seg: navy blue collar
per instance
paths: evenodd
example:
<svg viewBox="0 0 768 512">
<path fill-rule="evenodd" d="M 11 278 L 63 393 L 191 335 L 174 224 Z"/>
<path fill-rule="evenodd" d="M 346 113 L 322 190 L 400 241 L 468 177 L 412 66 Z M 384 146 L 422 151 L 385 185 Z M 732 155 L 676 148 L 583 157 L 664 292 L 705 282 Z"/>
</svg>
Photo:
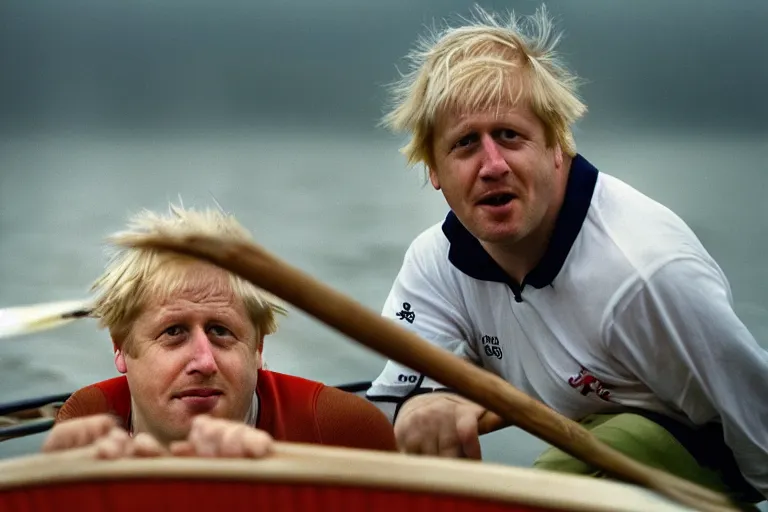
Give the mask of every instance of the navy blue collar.
<svg viewBox="0 0 768 512">
<path fill-rule="evenodd" d="M 548 248 L 539 263 L 525 278 L 523 283 L 519 284 L 506 274 L 484 249 L 479 242 L 461 223 L 453 211 L 449 212 L 441 228 L 450 243 L 449 260 L 456 268 L 471 277 L 481 280 L 507 283 L 514 291 L 519 302 L 523 286 L 529 284 L 539 289 L 552 284 L 562 267 L 587 215 L 598 176 L 598 170 L 578 153 L 572 160 L 563 204 L 559 213 Z"/>
</svg>

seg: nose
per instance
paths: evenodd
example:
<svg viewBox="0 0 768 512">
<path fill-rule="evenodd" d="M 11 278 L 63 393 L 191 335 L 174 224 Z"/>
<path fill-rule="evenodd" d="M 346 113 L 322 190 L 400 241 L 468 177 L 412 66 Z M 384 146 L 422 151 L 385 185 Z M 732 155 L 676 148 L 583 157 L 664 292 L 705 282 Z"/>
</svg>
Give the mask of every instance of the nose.
<svg viewBox="0 0 768 512">
<path fill-rule="evenodd" d="M 217 365 L 210 341 L 204 329 L 197 328 L 192 331 L 190 340 L 192 355 L 187 367 L 187 373 L 199 373 L 206 376 L 214 375 L 217 371 Z"/>
<path fill-rule="evenodd" d="M 481 152 L 482 160 L 479 175 L 481 179 L 490 180 L 496 180 L 504 177 L 510 170 L 508 165 L 497 142 L 490 133 L 486 133 L 481 136 Z"/>
</svg>

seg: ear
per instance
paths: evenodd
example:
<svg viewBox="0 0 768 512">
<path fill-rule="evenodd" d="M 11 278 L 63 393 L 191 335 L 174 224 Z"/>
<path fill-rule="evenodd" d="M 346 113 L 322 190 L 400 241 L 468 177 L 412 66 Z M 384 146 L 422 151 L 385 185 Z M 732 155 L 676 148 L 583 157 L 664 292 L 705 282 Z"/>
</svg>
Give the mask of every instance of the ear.
<svg viewBox="0 0 768 512">
<path fill-rule="evenodd" d="M 264 335 L 260 335 L 257 347 L 256 359 L 256 363 L 257 369 L 261 369 L 263 365 L 263 353 Z"/>
<path fill-rule="evenodd" d="M 433 167 L 428 167 L 428 169 L 429 179 L 432 185 L 435 190 L 440 190 L 440 185 L 438 177 L 436 172 Z"/>
<path fill-rule="evenodd" d="M 562 168 L 564 160 L 563 152 L 561 147 L 560 144 L 556 144 L 555 149 L 555 164 L 558 169 Z"/>
<path fill-rule="evenodd" d="M 125 357 L 123 351 L 120 347 L 124 346 L 125 340 L 125 336 L 120 335 L 112 331 L 111 335 L 114 353 L 115 354 L 114 358 L 116 369 L 121 373 L 126 374 L 127 368 L 125 361 Z"/>
<path fill-rule="evenodd" d="M 123 351 L 119 349 L 115 349 L 115 364 L 116 368 L 120 373 L 124 374 L 127 372 L 127 368 Z"/>
</svg>

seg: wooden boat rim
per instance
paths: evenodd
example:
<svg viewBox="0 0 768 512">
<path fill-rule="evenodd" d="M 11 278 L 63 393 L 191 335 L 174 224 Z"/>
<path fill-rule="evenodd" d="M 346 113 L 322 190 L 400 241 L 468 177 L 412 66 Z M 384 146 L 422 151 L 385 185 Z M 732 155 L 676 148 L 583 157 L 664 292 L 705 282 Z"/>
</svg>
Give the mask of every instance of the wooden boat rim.
<svg viewBox="0 0 768 512">
<path fill-rule="evenodd" d="M 574 511 L 644 512 L 648 510 L 676 512 L 686 509 L 646 489 L 618 482 L 484 462 L 418 456 L 333 447 L 278 443 L 275 455 L 261 459 L 222 459 L 174 457 L 121 459 L 114 461 L 94 460 L 87 448 L 51 454 L 36 454 L 0 461 L 0 497 L 3 491 L 56 484 L 105 480 L 160 479 L 197 479 L 319 484 L 433 493 Z"/>
</svg>

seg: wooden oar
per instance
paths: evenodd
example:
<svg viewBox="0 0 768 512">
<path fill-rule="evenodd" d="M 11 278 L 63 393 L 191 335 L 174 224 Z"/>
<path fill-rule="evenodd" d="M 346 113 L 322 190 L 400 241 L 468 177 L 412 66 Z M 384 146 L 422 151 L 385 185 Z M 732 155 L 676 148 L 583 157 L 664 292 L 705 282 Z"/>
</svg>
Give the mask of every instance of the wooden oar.
<svg viewBox="0 0 768 512">
<path fill-rule="evenodd" d="M 90 313 L 90 307 L 88 301 L 82 300 L 73 300 L 69 301 L 62 301 L 0 309 L 0 338 L 14 337 L 63 326 L 79 318 L 86 318 Z"/>
<path fill-rule="evenodd" d="M 453 389 L 513 424 L 614 477 L 652 489 L 676 501 L 701 510 L 735 510 L 725 496 L 640 463 L 607 446 L 578 424 L 518 390 L 499 377 L 455 356 L 451 353 L 429 343 L 410 331 L 282 261 L 255 244 L 192 232 L 172 232 L 160 234 L 126 235 L 114 237 L 113 241 L 119 245 L 173 251 L 208 261 L 235 274 L 270 292 L 373 350 Z"/>
</svg>

